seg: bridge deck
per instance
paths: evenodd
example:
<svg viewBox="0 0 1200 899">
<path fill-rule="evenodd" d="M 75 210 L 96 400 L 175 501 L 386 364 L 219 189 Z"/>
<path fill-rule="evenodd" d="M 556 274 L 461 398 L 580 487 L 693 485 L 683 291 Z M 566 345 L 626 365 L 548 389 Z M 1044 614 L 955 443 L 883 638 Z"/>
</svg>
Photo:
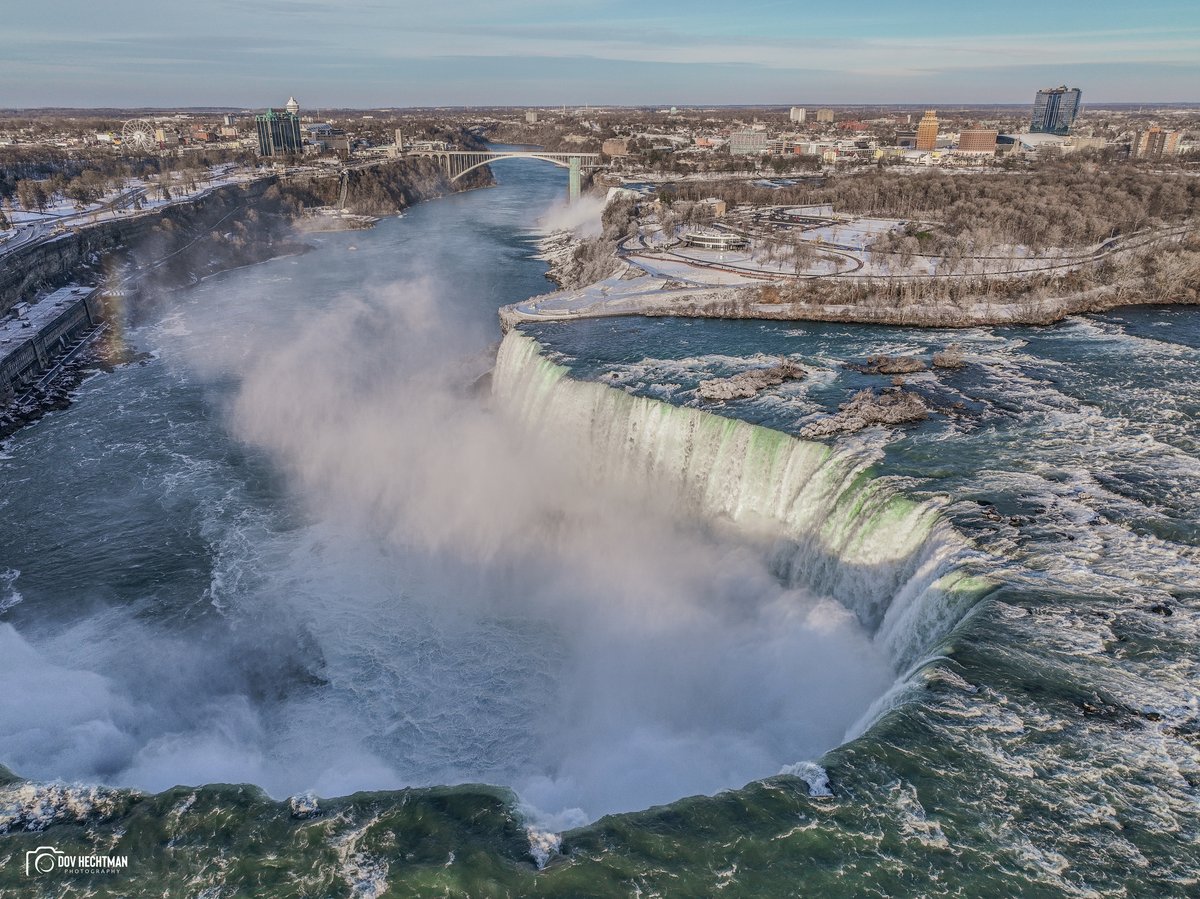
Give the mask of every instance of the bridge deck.
<svg viewBox="0 0 1200 899">
<path fill-rule="evenodd" d="M 468 172 L 494 161 L 511 158 L 526 158 L 542 160 L 570 170 L 570 198 L 573 203 L 580 195 L 580 173 L 582 169 L 602 168 L 601 154 L 578 152 L 502 151 L 491 151 L 419 149 L 409 151 L 409 155 L 434 158 L 440 161 L 451 181 L 456 181 Z"/>
</svg>

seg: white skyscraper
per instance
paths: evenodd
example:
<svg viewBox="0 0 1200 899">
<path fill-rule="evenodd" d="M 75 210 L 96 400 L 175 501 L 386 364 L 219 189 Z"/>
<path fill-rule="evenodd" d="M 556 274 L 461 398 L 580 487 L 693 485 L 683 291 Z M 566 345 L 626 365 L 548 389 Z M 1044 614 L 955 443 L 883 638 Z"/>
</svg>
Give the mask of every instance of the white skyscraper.
<svg viewBox="0 0 1200 899">
<path fill-rule="evenodd" d="M 298 102 L 293 95 L 289 99 L 285 107 L 286 110 L 293 115 L 298 115 L 300 107 Z"/>
<path fill-rule="evenodd" d="M 790 110 L 790 121 L 796 123 L 803 123 L 806 119 L 806 108 L 793 106 Z"/>
</svg>

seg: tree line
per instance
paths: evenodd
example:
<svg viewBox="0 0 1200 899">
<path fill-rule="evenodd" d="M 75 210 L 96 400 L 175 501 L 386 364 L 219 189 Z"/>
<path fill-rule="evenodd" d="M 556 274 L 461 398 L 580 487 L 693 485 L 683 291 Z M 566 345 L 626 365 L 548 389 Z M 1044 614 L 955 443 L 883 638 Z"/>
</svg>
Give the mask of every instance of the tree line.
<svg viewBox="0 0 1200 899">
<path fill-rule="evenodd" d="M 1035 273 L 1005 278 L 990 276 L 926 279 L 856 279 L 822 278 L 788 282 L 763 288 L 759 302 L 841 306 L 846 305 L 887 315 L 915 307 L 937 310 L 947 324 L 969 320 L 968 309 L 1013 305 L 1021 311 L 1021 321 L 1054 320 L 1063 314 L 1098 310 L 1128 303 L 1167 303 L 1200 304 L 1200 237 L 1193 236 L 1180 242 L 1147 247 L 1135 254 L 1065 271 Z"/>
<path fill-rule="evenodd" d="M 156 183 L 159 196 L 170 199 L 170 184 L 177 182 L 186 190 L 193 190 L 201 174 L 214 165 L 232 162 L 243 163 L 254 158 L 241 151 L 215 150 L 181 156 L 133 155 L 116 155 L 107 151 L 70 153 L 56 148 L 37 148 L 12 147 L 0 149 L 0 202 L 17 203 L 27 211 L 43 211 L 53 203 L 56 196 L 70 200 L 77 208 L 81 208 L 120 188 L 132 177 Z"/>
<path fill-rule="evenodd" d="M 820 183 L 806 182 L 771 191 L 747 182 L 676 182 L 668 187 L 677 198 L 695 200 L 717 195 L 731 205 L 799 205 L 831 203 L 837 212 L 898 218 L 930 226 L 912 228 L 904 236 L 916 240 L 913 252 L 941 253 L 951 237 L 959 252 L 986 255 L 997 247 L 1019 245 L 1036 251 L 1085 247 L 1153 225 L 1192 220 L 1200 209 L 1200 180 L 1183 175 L 1146 172 L 1132 165 L 1101 167 L 1093 160 L 1067 158 L 1041 160 L 1032 170 L 1008 173 L 966 174 L 898 172 L 881 167 L 864 173 L 832 175 Z"/>
</svg>

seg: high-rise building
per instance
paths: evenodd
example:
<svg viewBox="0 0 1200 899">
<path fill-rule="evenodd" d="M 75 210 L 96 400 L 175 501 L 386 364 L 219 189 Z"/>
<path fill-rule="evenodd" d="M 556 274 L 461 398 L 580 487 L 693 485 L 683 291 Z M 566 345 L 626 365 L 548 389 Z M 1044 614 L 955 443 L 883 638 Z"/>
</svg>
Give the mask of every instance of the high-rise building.
<svg viewBox="0 0 1200 899">
<path fill-rule="evenodd" d="M 1178 145 L 1182 135 L 1181 131 L 1167 131 L 1155 125 L 1147 130 L 1135 132 L 1131 148 L 1133 156 L 1139 158 L 1158 158 L 1175 155 L 1178 151 Z"/>
<path fill-rule="evenodd" d="M 1030 132 L 1035 133 L 1046 133 L 1060 135 L 1066 135 L 1079 112 L 1081 105 L 1081 90 L 1077 88 L 1069 89 L 1065 85 L 1055 88 L 1039 90 L 1036 95 L 1031 119 Z"/>
<path fill-rule="evenodd" d="M 932 150 L 936 148 L 939 125 L 935 110 L 926 110 L 917 128 L 916 149 L 921 150 Z"/>
<path fill-rule="evenodd" d="M 998 131 L 994 129 L 965 129 L 960 132 L 957 152 L 964 153 L 994 154 L 997 147 Z"/>
<path fill-rule="evenodd" d="M 789 117 L 790 121 L 796 123 L 804 123 L 806 120 L 807 112 L 806 108 L 793 106 L 790 110 Z"/>
<path fill-rule="evenodd" d="M 819 123 L 832 123 L 834 120 L 834 111 L 829 108 L 822 108 L 817 110 L 816 117 L 816 121 Z"/>
<path fill-rule="evenodd" d="M 299 118 L 293 113 L 284 111 L 280 112 L 268 109 L 266 113 L 255 117 L 259 142 L 259 151 L 261 156 L 275 156 L 292 154 L 301 152 L 301 135 Z"/>
<path fill-rule="evenodd" d="M 527 124 L 536 124 L 538 121 L 538 112 L 534 110 L 530 110 L 525 112 L 525 119 Z"/>
<path fill-rule="evenodd" d="M 292 95 L 285 106 L 286 111 L 294 116 L 298 116 L 300 108 L 298 101 Z"/>
<path fill-rule="evenodd" d="M 729 150 L 732 155 L 753 155 L 765 153 L 768 148 L 768 138 L 765 131 L 750 129 L 731 132 Z"/>
</svg>

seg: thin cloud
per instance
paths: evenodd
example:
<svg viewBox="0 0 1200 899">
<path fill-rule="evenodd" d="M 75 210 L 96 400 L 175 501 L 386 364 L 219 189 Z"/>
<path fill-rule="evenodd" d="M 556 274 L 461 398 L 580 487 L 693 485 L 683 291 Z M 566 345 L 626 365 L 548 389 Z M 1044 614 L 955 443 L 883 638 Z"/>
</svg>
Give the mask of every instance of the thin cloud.
<svg viewBox="0 0 1200 899">
<path fill-rule="evenodd" d="M 1069 80 L 1087 72 L 1089 95 L 1163 98 L 1166 92 L 1192 94 L 1200 83 L 1200 24 L 1159 3 L 1133 13 L 1115 7 L 1095 10 L 1075 32 L 1012 31 L 1012 22 L 1043 22 L 1036 17 L 955 7 L 931 22 L 915 22 L 890 4 L 865 2 L 852 11 L 767 0 L 724 9 L 701 5 L 686 8 L 671 0 L 651 6 L 619 0 L 601 6 L 572 0 L 513 0 L 500 6 L 486 0 L 463 0 L 451 6 L 358 0 L 220 0 L 218 7 L 135 0 L 102 5 L 66 0 L 53 6 L 31 6 L 7 34 L 10 48 L 0 63 L 12 105 L 77 104 L 66 94 L 109 96 L 108 103 L 205 104 L 213 92 L 245 104 L 263 103 L 283 89 L 341 105 L 563 102 L 655 102 L 658 98 L 697 102 L 771 102 L 797 89 L 867 102 L 899 88 L 925 98 L 959 97 L 968 86 L 982 103 L 1025 95 L 1032 82 Z M 1006 71 L 1015 85 L 986 84 L 982 72 Z"/>
</svg>

